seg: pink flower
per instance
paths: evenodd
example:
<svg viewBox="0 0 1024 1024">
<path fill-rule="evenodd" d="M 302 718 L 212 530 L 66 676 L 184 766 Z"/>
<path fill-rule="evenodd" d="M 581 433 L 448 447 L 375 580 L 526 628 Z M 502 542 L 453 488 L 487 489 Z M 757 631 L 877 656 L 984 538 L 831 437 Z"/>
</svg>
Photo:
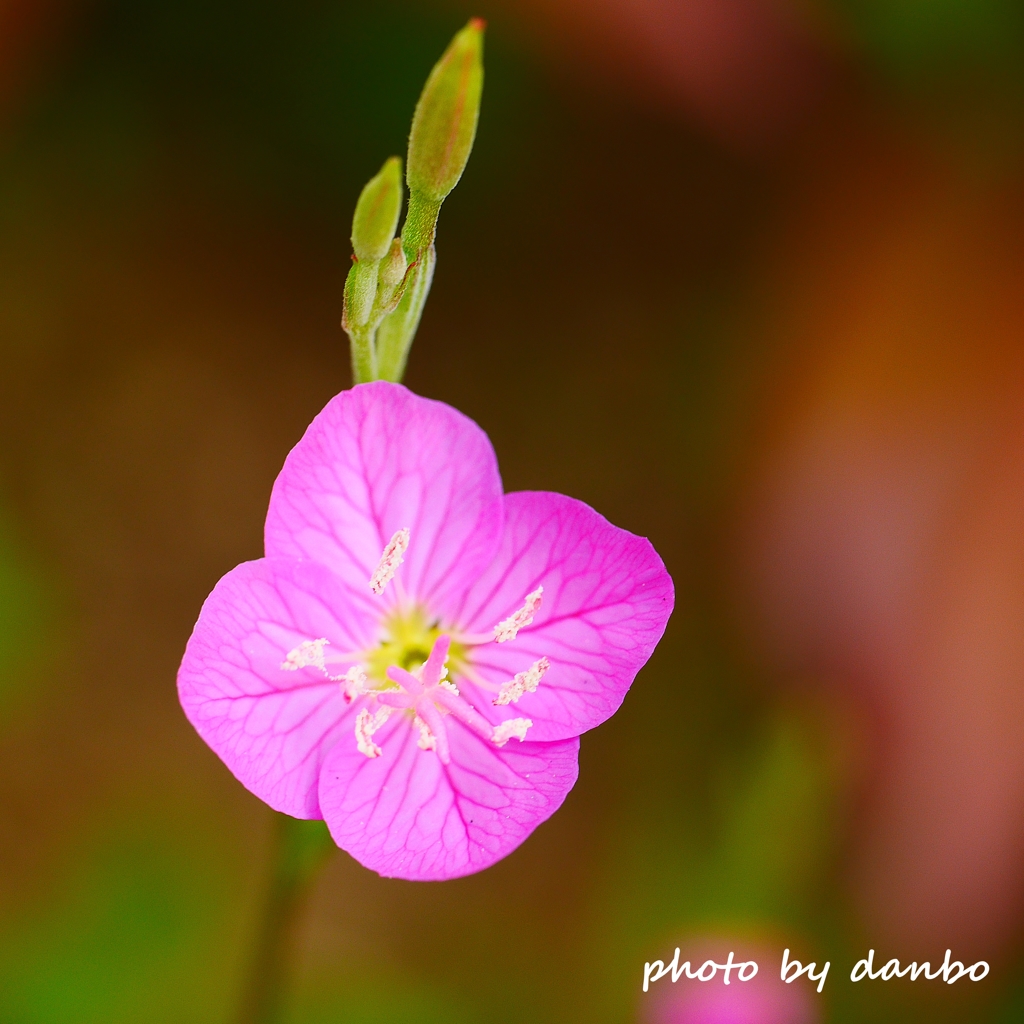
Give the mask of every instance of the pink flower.
<svg viewBox="0 0 1024 1024">
<path fill-rule="evenodd" d="M 508 854 L 559 807 L 577 778 L 578 736 L 611 716 L 663 633 L 674 600 L 671 580 L 650 542 L 615 527 L 585 504 L 562 495 L 540 492 L 503 493 L 495 457 L 487 437 L 477 425 L 448 405 L 418 397 L 399 385 L 376 381 L 339 394 L 321 411 L 288 457 L 273 489 L 265 529 L 265 558 L 241 564 L 222 578 L 204 604 L 178 674 L 181 705 L 198 732 L 246 787 L 278 811 L 302 818 L 324 818 L 337 844 L 381 875 L 413 879 L 447 879 L 479 871 Z"/>
</svg>

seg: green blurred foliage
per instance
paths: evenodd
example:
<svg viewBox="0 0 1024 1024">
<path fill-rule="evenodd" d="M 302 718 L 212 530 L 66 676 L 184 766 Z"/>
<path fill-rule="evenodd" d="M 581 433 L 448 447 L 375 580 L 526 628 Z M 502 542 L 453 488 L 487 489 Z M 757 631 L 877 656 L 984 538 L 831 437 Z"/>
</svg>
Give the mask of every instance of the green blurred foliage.
<svg viewBox="0 0 1024 1024">
<path fill-rule="evenodd" d="M 211 1022 L 223 1019 L 230 990 L 223 985 L 223 947 L 233 938 L 225 934 L 225 906 L 233 893 L 228 881 L 229 868 L 205 842 L 192 842 L 164 818 L 133 817 L 112 822 L 76 858 L 45 909 L 8 920 L 0 939 L 0 1020 L 21 1024 L 113 1024 L 117 1022 Z"/>
<path fill-rule="evenodd" d="M 391 971 L 352 974 L 340 981 L 337 976 L 321 979 L 315 984 L 308 986 L 296 1001 L 287 1019 L 289 1024 L 406 1024 L 413 1021 L 419 1024 L 481 1024 L 489 1019 L 486 1013 L 475 1011 L 454 993 L 446 993 L 425 979 L 419 983 L 407 976 L 397 976 Z"/>
<path fill-rule="evenodd" d="M 33 558 L 0 507 L 0 731 L 5 727 L 14 711 L 26 701 L 54 668 L 59 650 L 60 638 L 55 635 L 56 601 L 51 581 Z"/>
<path fill-rule="evenodd" d="M 608 980 L 605 999 L 619 1000 L 623 1014 L 622 992 L 633 993 L 636 967 L 694 936 L 732 936 L 774 945 L 803 943 L 816 950 L 833 925 L 834 904 L 820 898 L 827 882 L 847 784 L 845 767 L 822 742 L 828 723 L 790 712 L 759 722 L 748 745 L 720 747 L 710 776 L 703 780 L 712 794 L 713 814 L 701 813 L 697 775 L 674 772 L 637 782 L 638 794 L 626 822 L 616 829 L 605 862 L 606 875 L 598 889 L 604 902 L 600 944 L 589 952 L 601 961 Z"/>
<path fill-rule="evenodd" d="M 1024 6 L 1016 0 L 834 0 L 853 48 L 870 71 L 869 83 L 885 106 L 904 109 L 904 121 L 915 124 L 915 132 L 926 128 L 975 175 L 1015 180 L 1024 154 Z"/>
<path fill-rule="evenodd" d="M 982 71 L 987 75 L 1009 76 L 1019 81 L 1024 73 L 1020 60 L 1024 45 L 1024 7 L 1016 0 L 839 0 L 839 6 L 847 13 L 864 43 L 891 70 L 905 78 L 957 76 L 965 71 Z"/>
</svg>

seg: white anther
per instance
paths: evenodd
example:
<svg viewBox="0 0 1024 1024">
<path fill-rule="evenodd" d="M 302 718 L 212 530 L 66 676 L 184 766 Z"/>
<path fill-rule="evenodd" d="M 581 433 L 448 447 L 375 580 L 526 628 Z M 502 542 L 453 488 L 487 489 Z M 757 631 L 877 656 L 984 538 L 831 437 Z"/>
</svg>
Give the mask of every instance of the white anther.
<svg viewBox="0 0 1024 1024">
<path fill-rule="evenodd" d="M 355 725 L 355 734 L 358 750 L 369 758 L 374 758 L 381 755 L 382 751 L 380 747 L 372 741 L 372 736 L 386 721 L 391 711 L 391 707 L 383 706 L 378 709 L 375 715 L 371 715 L 368 709 L 364 708 L 358 714 Z"/>
<path fill-rule="evenodd" d="M 414 724 L 419 730 L 420 735 L 416 745 L 422 750 L 432 750 L 436 749 L 436 739 L 426 723 L 417 714 L 414 718 Z"/>
<path fill-rule="evenodd" d="M 331 677 L 340 679 L 340 687 L 346 703 L 350 703 L 354 698 L 367 692 L 367 675 L 362 666 L 357 664 L 350 667 L 342 677 Z"/>
<path fill-rule="evenodd" d="M 407 527 L 396 531 L 384 549 L 378 565 L 369 581 L 370 588 L 377 596 L 382 594 L 388 582 L 392 579 L 403 560 L 403 556 L 408 547 L 410 539 L 410 532 Z"/>
<path fill-rule="evenodd" d="M 498 695 L 493 701 L 493 705 L 500 706 L 515 703 L 526 693 L 536 691 L 540 680 L 550 667 L 550 663 L 548 657 L 543 657 L 531 665 L 528 671 L 517 673 L 511 681 L 505 683 L 500 687 Z"/>
<path fill-rule="evenodd" d="M 495 744 L 500 747 L 507 743 L 510 738 L 515 738 L 522 742 L 525 738 L 526 732 L 533 724 L 530 719 L 522 718 L 515 718 L 504 721 L 494 728 L 492 740 Z"/>
<path fill-rule="evenodd" d="M 499 623 L 494 630 L 494 640 L 500 643 L 507 641 L 515 638 L 519 630 L 531 624 L 535 613 L 542 603 L 543 586 L 539 586 L 535 591 L 531 593 L 525 598 L 524 605 L 511 616 Z"/>
<path fill-rule="evenodd" d="M 329 645 L 330 641 L 326 637 L 313 640 L 306 640 L 288 653 L 285 660 L 280 666 L 284 670 L 295 671 L 308 666 L 314 666 L 326 674 L 325 660 L 323 650 L 324 646 Z"/>
<path fill-rule="evenodd" d="M 459 695 L 459 690 L 455 683 L 447 679 L 442 679 L 439 684 L 439 685 L 457 696 Z"/>
</svg>

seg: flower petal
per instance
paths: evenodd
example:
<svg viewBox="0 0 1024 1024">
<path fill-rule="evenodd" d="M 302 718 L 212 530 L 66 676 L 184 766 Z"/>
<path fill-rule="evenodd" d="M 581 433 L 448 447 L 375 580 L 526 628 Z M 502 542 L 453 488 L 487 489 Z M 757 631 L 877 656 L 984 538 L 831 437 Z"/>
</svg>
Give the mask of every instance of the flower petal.
<svg viewBox="0 0 1024 1024">
<path fill-rule="evenodd" d="M 310 559 L 327 565 L 365 599 L 368 608 L 393 603 L 399 586 L 437 615 L 445 616 L 453 602 L 491 559 L 501 533 L 503 512 L 502 489 L 495 456 L 486 434 L 472 421 L 446 404 L 417 396 L 401 386 L 381 381 L 357 386 L 334 397 L 319 414 L 287 458 L 272 491 L 265 532 L 266 555 Z M 411 539 L 396 579 L 379 599 L 371 594 L 368 582 L 394 532 L 408 527 Z"/>
<path fill-rule="evenodd" d="M 617 710 L 633 680 L 661 638 L 675 601 L 671 578 L 649 541 L 616 527 L 583 502 L 546 491 L 507 494 L 505 535 L 497 558 L 466 595 L 457 619 L 466 632 L 486 632 L 521 605 L 526 595 L 543 585 L 543 599 L 532 624 L 520 630 L 514 640 L 475 647 L 470 659 L 478 674 L 497 688 L 544 656 L 551 662 L 536 691 L 524 694 L 515 705 L 494 708 L 492 696 L 461 677 L 458 686 L 473 690 L 470 700 L 492 722 L 523 715 L 532 719 L 531 741 L 553 741 L 581 733 L 605 721 Z"/>
<path fill-rule="evenodd" d="M 371 759 L 357 751 L 354 739 L 342 738 L 332 749 L 321 772 L 320 805 L 334 840 L 360 863 L 384 876 L 415 880 L 445 880 L 477 872 L 500 860 L 521 844 L 536 827 L 557 811 L 578 775 L 578 738 L 556 743 L 510 742 L 500 750 L 450 718 L 446 720 L 451 762 L 444 766 L 434 751 L 419 750 L 410 715 L 396 712 L 374 736 L 383 753 Z"/>
<path fill-rule="evenodd" d="M 346 591 L 344 584 L 322 565 L 281 560 L 265 559 L 241 564 L 224 576 L 204 603 L 178 673 L 179 697 L 185 713 L 200 735 L 247 788 L 275 809 L 302 818 L 319 818 L 318 781 L 322 759 L 340 731 L 351 732 L 354 712 L 361 702 L 345 703 L 340 686 L 312 664 L 292 671 L 280 667 L 290 653 L 305 641 L 328 639 L 325 655 L 340 655 L 365 648 L 373 636 L 375 622 Z M 344 673 L 344 663 L 330 674 Z"/>
</svg>

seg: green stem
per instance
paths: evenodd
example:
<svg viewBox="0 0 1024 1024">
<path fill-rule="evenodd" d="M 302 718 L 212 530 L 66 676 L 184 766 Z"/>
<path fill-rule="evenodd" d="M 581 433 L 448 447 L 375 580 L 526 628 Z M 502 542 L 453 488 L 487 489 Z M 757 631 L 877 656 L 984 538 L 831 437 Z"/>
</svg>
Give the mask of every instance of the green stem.
<svg viewBox="0 0 1024 1024">
<path fill-rule="evenodd" d="M 368 325 L 362 327 L 349 329 L 353 380 L 354 384 L 365 383 L 378 379 L 377 360 L 375 348 L 375 327 Z"/>
<path fill-rule="evenodd" d="M 407 214 L 401 236 L 407 260 L 411 263 L 417 259 L 421 251 L 433 245 L 435 240 L 437 222 L 441 205 L 443 200 L 436 200 L 415 189 L 410 189 Z"/>
<path fill-rule="evenodd" d="M 377 374 L 379 379 L 400 382 L 404 373 L 409 351 L 420 321 L 432 280 L 436 261 L 435 249 L 432 245 L 421 251 L 418 263 L 410 272 L 412 276 L 397 309 L 383 320 L 377 333 L 377 349 L 378 353 Z"/>
<path fill-rule="evenodd" d="M 279 1024 L 283 1019 L 295 925 L 311 881 L 333 843 L 323 822 L 302 820 L 275 813 L 274 842 L 269 890 L 237 1019 L 238 1024 Z"/>
<path fill-rule="evenodd" d="M 401 235 L 404 252 L 410 264 L 415 264 L 410 271 L 411 277 L 398 308 L 382 321 L 377 333 L 376 344 L 377 361 L 376 372 L 380 379 L 399 382 L 404 374 L 407 358 L 431 287 L 436 261 L 434 243 L 437 221 L 442 200 L 436 200 L 415 189 L 411 189 L 407 214 Z"/>
</svg>

